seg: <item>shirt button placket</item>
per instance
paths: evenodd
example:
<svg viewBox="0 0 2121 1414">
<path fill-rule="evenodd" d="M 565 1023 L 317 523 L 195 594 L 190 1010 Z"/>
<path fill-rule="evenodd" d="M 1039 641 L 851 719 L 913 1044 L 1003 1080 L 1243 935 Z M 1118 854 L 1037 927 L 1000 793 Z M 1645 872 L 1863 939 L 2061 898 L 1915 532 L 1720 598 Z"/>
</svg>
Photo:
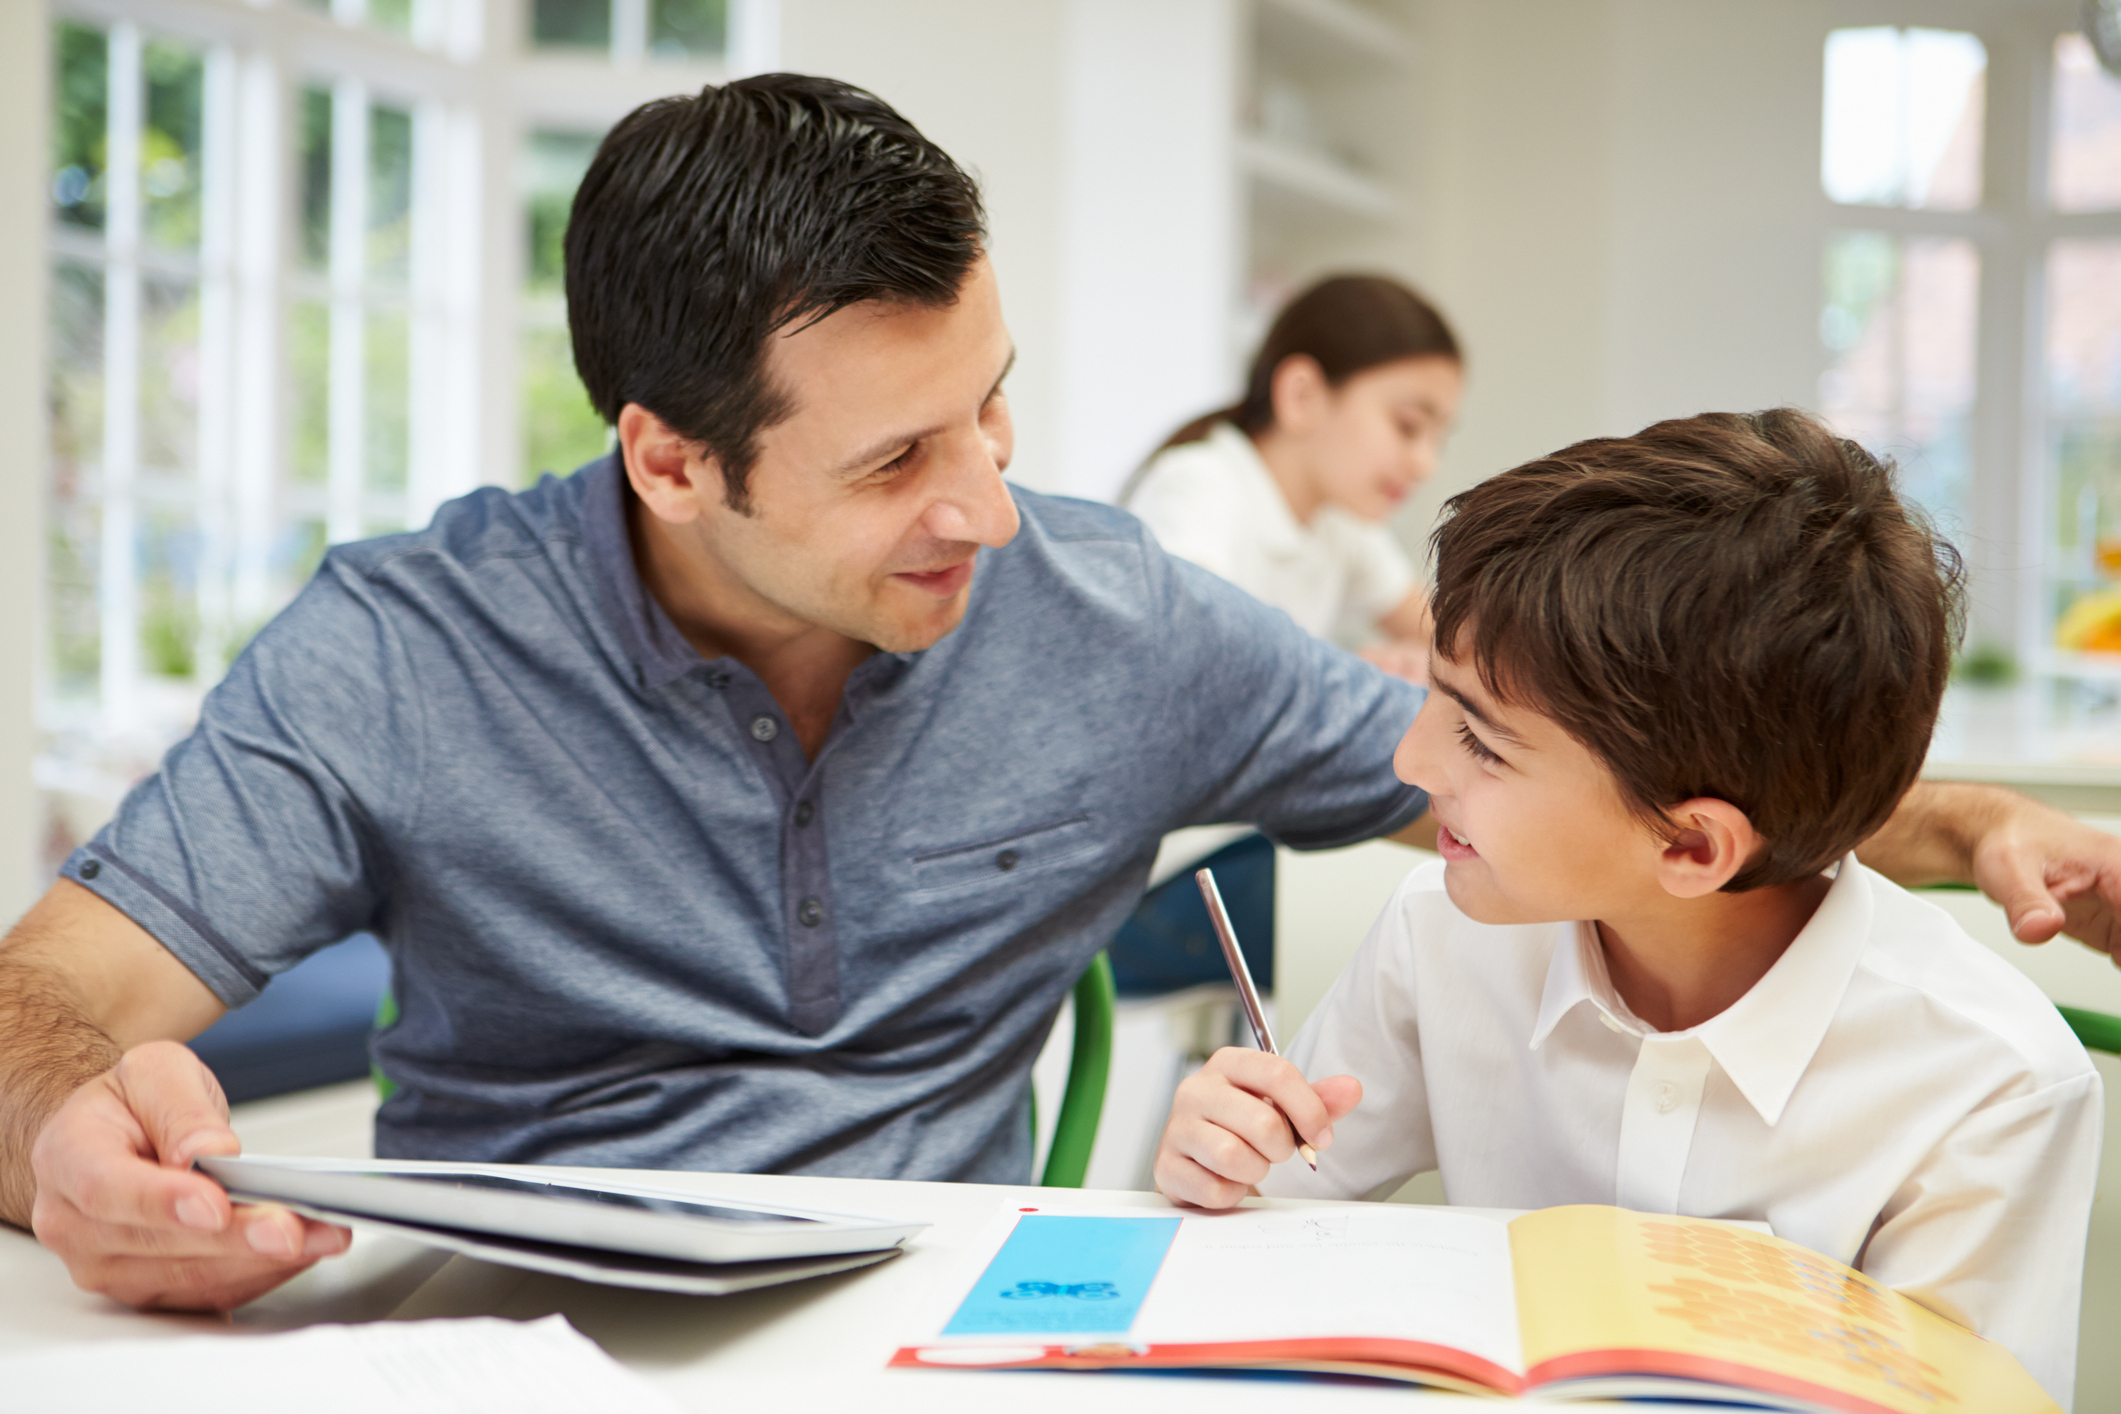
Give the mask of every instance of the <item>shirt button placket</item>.
<svg viewBox="0 0 2121 1414">
<path fill-rule="evenodd" d="M 1697 1124 L 1711 1057 L 1698 1036 L 1645 1036 L 1628 1083 L 1623 1109 L 1616 1177 L 1616 1204 L 1644 1212 L 1678 1213 L 1681 1188 Z"/>
</svg>

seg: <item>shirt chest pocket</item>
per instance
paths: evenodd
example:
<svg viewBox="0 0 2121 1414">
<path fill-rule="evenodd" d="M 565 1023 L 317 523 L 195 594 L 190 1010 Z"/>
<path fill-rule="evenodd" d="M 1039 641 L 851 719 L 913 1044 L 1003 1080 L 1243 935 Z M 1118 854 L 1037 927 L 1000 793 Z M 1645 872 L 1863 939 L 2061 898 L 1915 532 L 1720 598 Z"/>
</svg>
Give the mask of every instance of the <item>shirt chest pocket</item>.
<svg viewBox="0 0 2121 1414">
<path fill-rule="evenodd" d="M 927 895 L 1007 882 L 1052 871 L 1093 853 L 1097 847 L 1092 816 L 1084 814 L 963 845 L 915 854 L 912 858 L 912 893 Z"/>
</svg>

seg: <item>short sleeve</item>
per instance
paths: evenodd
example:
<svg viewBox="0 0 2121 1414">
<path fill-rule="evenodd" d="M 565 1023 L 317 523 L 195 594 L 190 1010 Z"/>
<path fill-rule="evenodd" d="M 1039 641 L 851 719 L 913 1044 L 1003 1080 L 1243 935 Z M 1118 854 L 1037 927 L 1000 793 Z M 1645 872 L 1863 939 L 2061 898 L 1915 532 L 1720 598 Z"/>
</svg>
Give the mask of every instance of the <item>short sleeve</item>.
<svg viewBox="0 0 2121 1414">
<path fill-rule="evenodd" d="M 1285 1054 L 1311 1081 L 1345 1073 L 1362 1082 L 1364 1095 L 1358 1107 L 1335 1124 L 1332 1146 L 1320 1154 L 1317 1174 L 1296 1161 L 1277 1165 L 1259 1188 L 1265 1196 L 1342 1199 L 1389 1195 L 1410 1178 L 1438 1167 L 1420 1040 L 1411 923 L 1403 889 L 1378 918 L 1358 953 L 1312 1014 Z"/>
<path fill-rule="evenodd" d="M 1420 708 L 1423 691 L 1304 631 L 1282 612 L 1192 564 L 1149 547 L 1148 581 L 1162 625 L 1155 642 L 1169 663 L 1156 677 L 1163 684 L 1175 740 L 1184 744 L 1185 760 L 1174 826 L 1247 822 L 1292 848 L 1331 848 L 1393 832 L 1426 810 L 1426 795 L 1393 775 L 1392 754 Z"/>
<path fill-rule="evenodd" d="M 1215 461 L 1207 443 L 1194 443 L 1161 451 L 1145 470 L 1141 481 L 1128 498 L 1125 507 L 1146 524 L 1164 550 L 1250 591 L 1257 587 L 1245 584 L 1239 546 L 1247 539 L 1240 502 L 1228 492 L 1228 470 Z"/>
<path fill-rule="evenodd" d="M 376 923 L 391 872 L 389 841 L 416 810 L 425 737 L 416 682 L 389 606 L 371 581 L 335 553 L 290 607 L 266 626 L 204 702 L 198 724 L 125 799 L 111 822 L 68 860 L 61 873 L 115 905 L 165 945 L 231 1007 L 250 1001 L 271 977 L 317 949 Z"/>
<path fill-rule="evenodd" d="M 2069 1408 L 2074 1384 L 2082 1273 L 2101 1144 L 2103 1114 L 2101 1077 L 2088 1069 L 2033 1091 L 1993 1100 L 1963 1120 L 1906 1180 L 1882 1214 L 1858 1265 L 1876 1280 L 2009 1349 L 2060 1406 Z"/>
</svg>

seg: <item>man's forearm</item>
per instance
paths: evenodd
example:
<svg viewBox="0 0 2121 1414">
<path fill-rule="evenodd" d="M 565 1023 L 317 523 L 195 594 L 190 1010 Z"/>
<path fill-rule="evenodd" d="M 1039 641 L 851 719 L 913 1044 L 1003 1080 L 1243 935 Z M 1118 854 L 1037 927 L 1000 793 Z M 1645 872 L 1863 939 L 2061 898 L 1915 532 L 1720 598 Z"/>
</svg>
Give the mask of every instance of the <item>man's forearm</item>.
<svg viewBox="0 0 2121 1414">
<path fill-rule="evenodd" d="M 72 990 L 29 955 L 18 932 L 0 952 L 0 1220 L 28 1228 L 36 1190 L 31 1164 L 31 1149 L 47 1121 L 77 1089 L 115 1065 L 122 1054 L 118 1044 L 85 1017 Z"/>
<path fill-rule="evenodd" d="M 1974 882 L 1973 847 L 1991 827 L 2015 809 L 2031 803 L 2000 787 L 1965 783 L 1923 781 L 1913 786 L 1884 826 L 1855 849 L 1862 863 L 1905 887 Z"/>
</svg>

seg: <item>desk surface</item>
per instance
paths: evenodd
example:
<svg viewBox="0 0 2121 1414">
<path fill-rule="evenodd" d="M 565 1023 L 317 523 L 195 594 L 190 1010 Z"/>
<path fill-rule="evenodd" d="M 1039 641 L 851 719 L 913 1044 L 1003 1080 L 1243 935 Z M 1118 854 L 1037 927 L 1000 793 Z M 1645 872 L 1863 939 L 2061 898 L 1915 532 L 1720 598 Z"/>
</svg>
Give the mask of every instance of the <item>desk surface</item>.
<svg viewBox="0 0 2121 1414">
<path fill-rule="evenodd" d="M 1080 1410 L 1092 1379 L 1100 1414 L 1172 1407 L 1171 1378 L 1040 1373 L 886 1371 L 885 1363 L 962 1275 L 965 1247 L 980 1240 L 997 1214 L 1027 1206 L 1048 1210 L 1169 1207 L 1152 1194 L 747 1175 L 662 1174 L 657 1181 L 740 1196 L 931 1222 L 902 1256 L 874 1268 L 730 1297 L 690 1298 L 603 1287 L 443 1255 L 396 1238 L 360 1233 L 346 1256 L 328 1261 L 228 1318 L 139 1314 L 74 1288 L 59 1261 L 18 1230 L 0 1228 L 0 1356 L 72 1343 L 224 1332 L 231 1339 L 320 1322 L 495 1315 L 523 1319 L 558 1313 L 618 1359 L 663 1386 L 684 1408 L 753 1408 L 776 1414 L 815 1408 L 867 1411 L 917 1407 L 927 1414 L 963 1409 Z M 1341 1382 L 1304 1387 L 1303 1404 L 1329 1398 L 1340 1407 L 1471 1409 L 1486 1402 L 1383 1384 Z M 1216 1379 L 1216 1414 L 1288 1409 L 1297 1391 L 1279 1380 Z M 1203 1405 L 1206 1388 L 1189 1382 L 1185 1403 Z"/>
</svg>

